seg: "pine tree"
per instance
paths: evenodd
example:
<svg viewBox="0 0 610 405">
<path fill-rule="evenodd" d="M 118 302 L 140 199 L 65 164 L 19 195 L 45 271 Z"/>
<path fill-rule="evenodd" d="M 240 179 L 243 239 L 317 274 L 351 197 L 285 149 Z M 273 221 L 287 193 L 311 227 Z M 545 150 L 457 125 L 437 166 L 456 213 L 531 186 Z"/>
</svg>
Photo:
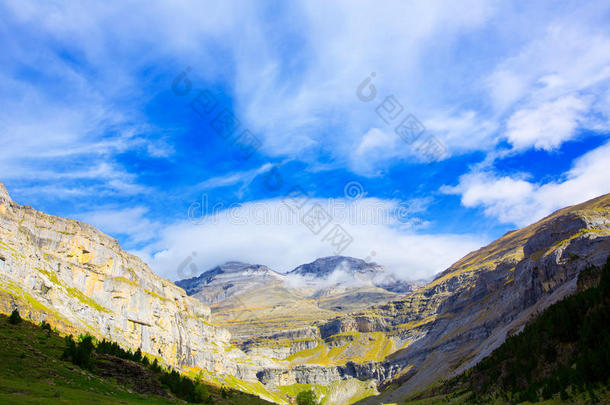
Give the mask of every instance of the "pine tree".
<svg viewBox="0 0 610 405">
<path fill-rule="evenodd" d="M 11 314 L 9 318 L 9 323 L 13 324 L 14 325 L 19 324 L 22 320 L 22 319 L 17 309 L 14 309 Z"/>
</svg>

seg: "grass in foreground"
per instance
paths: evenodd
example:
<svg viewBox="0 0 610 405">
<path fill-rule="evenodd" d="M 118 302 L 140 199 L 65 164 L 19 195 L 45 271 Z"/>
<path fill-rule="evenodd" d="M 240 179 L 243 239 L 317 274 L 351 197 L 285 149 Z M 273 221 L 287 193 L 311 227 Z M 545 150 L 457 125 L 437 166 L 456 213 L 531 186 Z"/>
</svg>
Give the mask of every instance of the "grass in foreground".
<svg viewBox="0 0 610 405">
<path fill-rule="evenodd" d="M 48 327 L 43 328 L 25 320 L 11 324 L 8 317 L 0 314 L 0 404 L 142 404 L 153 405 L 186 403 L 171 394 L 162 383 L 159 374 L 155 373 L 140 363 L 106 354 L 100 355 L 94 354 L 91 370 L 84 369 L 61 359 L 66 347 L 66 340 Z M 268 402 L 247 394 L 205 385 L 210 399 L 209 403 L 220 404 L 267 404 Z"/>
</svg>

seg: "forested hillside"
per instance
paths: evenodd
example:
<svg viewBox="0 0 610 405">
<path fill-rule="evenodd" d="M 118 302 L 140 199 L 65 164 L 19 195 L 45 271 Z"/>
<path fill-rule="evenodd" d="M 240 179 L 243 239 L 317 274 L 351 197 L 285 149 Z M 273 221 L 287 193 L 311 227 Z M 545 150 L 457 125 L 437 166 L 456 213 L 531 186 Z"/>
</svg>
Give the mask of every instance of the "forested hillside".
<svg viewBox="0 0 610 405">
<path fill-rule="evenodd" d="M 440 387 L 434 387 L 415 397 L 413 403 L 432 403 L 451 400 L 455 403 L 502 403 L 506 401 L 511 403 L 532 402 L 553 399 L 557 400 L 593 403 L 604 403 L 608 398 L 608 388 L 610 384 L 610 257 L 603 268 L 588 268 L 579 275 L 579 292 L 562 300 L 545 310 L 520 333 L 511 337 L 478 365 Z"/>
</svg>

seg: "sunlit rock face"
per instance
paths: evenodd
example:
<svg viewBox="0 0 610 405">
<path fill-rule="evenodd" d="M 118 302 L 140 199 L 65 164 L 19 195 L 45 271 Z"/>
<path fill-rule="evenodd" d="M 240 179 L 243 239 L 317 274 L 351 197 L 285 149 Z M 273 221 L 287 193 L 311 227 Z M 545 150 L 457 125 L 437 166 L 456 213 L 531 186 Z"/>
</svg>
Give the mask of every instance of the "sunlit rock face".
<svg viewBox="0 0 610 405">
<path fill-rule="evenodd" d="M 222 359 L 216 359 L 209 353 L 229 341 L 230 335 L 227 331 L 210 325 L 210 308 L 193 298 L 169 281 L 157 276 L 138 258 L 123 251 L 115 240 L 84 223 L 48 215 L 27 206 L 22 206 L 12 202 L 4 186 L 0 183 L 0 289 L 3 295 L 1 302 L 3 313 L 17 307 L 35 320 L 47 319 L 67 331 L 73 333 L 88 332 L 97 336 L 112 339 L 129 348 L 139 348 L 143 351 L 162 358 L 170 364 L 179 365 L 203 364 L 212 368 L 222 367 Z"/>
<path fill-rule="evenodd" d="M 220 291 L 233 289 L 233 275 L 242 277 L 242 283 L 228 299 L 220 299 L 212 304 L 212 317 L 236 331 L 234 342 L 247 352 L 284 360 L 281 367 L 267 368 L 256 375 L 260 380 L 271 385 L 330 380 L 347 376 L 378 381 L 383 385 L 398 378 L 402 388 L 389 400 L 398 400 L 404 395 L 473 365 L 523 326 L 534 314 L 574 291 L 579 271 L 590 265 L 601 265 L 610 253 L 610 197 L 606 195 L 582 204 L 560 210 L 546 218 L 523 229 L 510 232 L 491 244 L 469 254 L 423 286 L 409 285 L 404 293 L 385 297 L 375 305 L 371 299 L 377 291 L 393 294 L 379 282 L 386 273 L 381 266 L 353 258 L 337 256 L 318 259 L 282 275 L 262 266 L 233 263 L 214 269 L 190 281 L 196 293 L 221 297 Z M 364 308 L 352 305 L 367 302 Z"/>
<path fill-rule="evenodd" d="M 504 342 L 507 337 L 520 331 L 531 318 L 550 305 L 575 292 L 580 271 L 590 266 L 602 266 L 610 254 L 610 195 L 605 195 L 583 203 L 562 209 L 536 223 L 522 229 L 510 232 L 489 245 L 467 255 L 449 268 L 420 290 L 390 304 L 372 308 L 364 313 L 338 319 L 325 327 L 335 330 L 359 330 L 361 326 L 353 322 L 353 318 L 376 315 L 377 325 L 389 334 L 406 334 L 414 337 L 406 347 L 392 355 L 381 364 L 392 374 L 401 370 L 395 379 L 399 388 L 385 392 L 382 397 L 365 403 L 394 402 L 436 381 L 458 374 L 475 364 Z"/>
<path fill-rule="evenodd" d="M 12 202 L 12 201 L 8 192 L 4 184 L 0 183 L 0 203 L 4 203 L 4 204 Z"/>
<path fill-rule="evenodd" d="M 0 182 L 0 311 L 6 313 L 17 307 L 23 316 L 38 322 L 45 319 L 65 333 L 89 333 L 115 341 L 134 350 L 138 348 L 178 368 L 198 367 L 217 374 L 229 374 L 244 380 L 259 381 L 275 392 L 283 385 L 298 384 L 333 385 L 328 394 L 338 402 L 357 393 L 370 392 L 395 380 L 398 387 L 371 399 L 369 403 L 394 402 L 438 380 L 454 375 L 477 363 L 512 334 L 517 333 L 536 313 L 576 290 L 578 273 L 589 265 L 602 265 L 610 253 L 610 194 L 559 211 L 530 226 L 510 232 L 489 245 L 465 256 L 424 286 L 395 279 L 383 267 L 354 258 L 335 256 L 316 260 L 283 275 L 262 265 L 231 262 L 179 283 L 183 288 L 155 275 L 144 262 L 122 250 L 116 240 L 82 222 L 51 216 L 14 202 Z"/>
</svg>

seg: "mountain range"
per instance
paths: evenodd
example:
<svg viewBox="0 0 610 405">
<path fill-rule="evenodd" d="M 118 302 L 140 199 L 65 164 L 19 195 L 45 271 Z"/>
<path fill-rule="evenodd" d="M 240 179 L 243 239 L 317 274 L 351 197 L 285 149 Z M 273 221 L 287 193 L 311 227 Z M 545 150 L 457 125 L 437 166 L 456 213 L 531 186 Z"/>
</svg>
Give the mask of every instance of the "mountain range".
<svg viewBox="0 0 610 405">
<path fill-rule="evenodd" d="M 610 194 L 573 206 L 564 208 L 527 227 L 507 233 L 499 239 L 465 256 L 427 283 L 400 281 L 379 265 L 354 258 L 336 256 L 318 259 L 282 274 L 264 266 L 229 261 L 196 277 L 174 283 L 156 276 L 142 260 L 123 251 L 117 241 L 85 223 L 52 216 L 14 202 L 0 182 L 0 312 L 9 313 L 16 308 L 26 319 L 49 322 L 62 333 L 89 333 L 100 338 L 113 339 L 125 348 L 138 349 L 186 373 L 195 373 L 210 383 L 229 386 L 277 403 L 289 403 L 300 390 L 311 389 L 327 404 L 372 403 L 395 403 L 438 382 L 456 376 L 480 362 L 545 309 L 576 291 L 579 272 L 592 266 L 602 266 L 610 253 Z"/>
<path fill-rule="evenodd" d="M 308 327 L 314 322 L 344 314 L 375 304 L 385 303 L 397 298 L 400 293 L 409 293 L 423 282 L 408 282 L 398 279 L 381 266 L 374 263 L 368 263 L 363 260 L 344 256 L 333 256 L 318 259 L 313 262 L 302 265 L 286 273 L 280 273 L 262 265 L 255 265 L 238 262 L 229 262 L 204 272 L 200 276 L 175 282 L 178 286 L 184 288 L 187 294 L 210 306 L 214 323 L 225 327 L 232 333 L 233 343 L 239 344 L 248 339 L 272 334 L 280 330 Z"/>
</svg>

